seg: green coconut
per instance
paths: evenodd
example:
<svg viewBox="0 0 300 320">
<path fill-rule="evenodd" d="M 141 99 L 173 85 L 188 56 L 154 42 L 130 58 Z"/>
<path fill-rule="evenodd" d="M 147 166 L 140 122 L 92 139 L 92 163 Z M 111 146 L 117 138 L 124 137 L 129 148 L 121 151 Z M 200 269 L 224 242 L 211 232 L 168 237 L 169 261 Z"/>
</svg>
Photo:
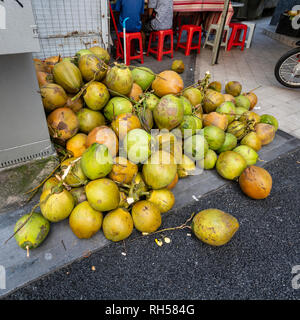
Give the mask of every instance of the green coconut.
<svg viewBox="0 0 300 320">
<path fill-rule="evenodd" d="M 147 130 L 145 131 L 150 131 L 153 127 L 154 123 L 153 118 L 153 112 L 149 109 L 148 108 L 144 109 L 140 108 L 142 109 L 138 110 L 138 116 L 140 120 L 143 129 Z"/>
<path fill-rule="evenodd" d="M 185 115 L 183 118 L 183 120 L 180 125 L 180 127 L 182 134 L 183 138 L 185 139 L 191 136 L 196 134 L 198 131 L 198 130 L 202 129 L 202 121 L 198 117 L 191 115 Z"/>
<path fill-rule="evenodd" d="M 238 229 L 239 228 L 239 224 L 237 219 L 231 215 L 222 211 L 217 209 L 211 208 L 202 211 L 195 215 L 192 221 L 191 227 L 193 232 L 198 239 L 210 245 L 215 246 L 221 246 L 229 242 Z"/>
<path fill-rule="evenodd" d="M 83 202 L 87 200 L 85 192 L 85 188 L 83 187 L 79 187 L 77 188 L 72 188 L 70 191 L 74 199 L 75 203 L 75 205 L 79 205 L 78 204 Z"/>
<path fill-rule="evenodd" d="M 98 111 L 91 110 L 87 108 L 83 108 L 77 112 L 77 117 L 79 121 L 79 130 L 82 132 L 87 134 L 95 128 L 100 126 L 105 125 L 105 119 L 103 115 Z"/>
<path fill-rule="evenodd" d="M 90 80 L 101 81 L 105 76 L 107 71 L 107 67 L 106 65 L 100 58 L 93 54 L 86 54 L 82 56 L 81 56 L 78 62 L 78 66 L 84 80 L 87 82 L 92 81 Z"/>
<path fill-rule="evenodd" d="M 244 113 L 248 111 L 247 109 L 240 107 L 236 107 L 235 111 L 236 115 L 235 119 L 236 118 L 237 119 Z"/>
<path fill-rule="evenodd" d="M 88 202 L 89 201 L 84 201 L 76 206 L 73 210 L 69 218 L 69 225 L 74 234 L 80 239 L 89 239 L 100 230 L 102 223 L 103 217 L 102 213 L 93 209 Z"/>
<path fill-rule="evenodd" d="M 218 81 L 215 81 L 211 82 L 208 86 L 208 88 L 216 91 L 221 92 L 222 88 L 222 84 Z"/>
<path fill-rule="evenodd" d="M 93 47 L 92 47 L 88 50 L 90 51 L 98 57 L 107 64 L 108 64 L 110 60 L 110 56 L 107 50 L 99 46 L 95 46 Z"/>
<path fill-rule="evenodd" d="M 185 97 L 189 100 L 194 107 L 200 104 L 202 104 L 201 103 L 203 99 L 203 95 L 201 91 L 199 89 L 191 87 L 184 90 L 183 95 Z"/>
<path fill-rule="evenodd" d="M 226 132 L 225 135 L 225 140 L 223 144 L 217 151 L 217 153 L 221 153 L 227 151 L 229 151 L 233 149 L 237 146 L 237 139 L 233 134 Z"/>
<path fill-rule="evenodd" d="M 115 242 L 123 240 L 129 237 L 131 234 L 133 230 L 133 221 L 132 217 L 128 211 L 126 209 L 122 208 L 118 208 L 110 212 L 104 217 L 103 224 L 103 232 L 106 238 L 110 240 Z"/>
<path fill-rule="evenodd" d="M 184 115 L 192 115 L 193 111 L 193 107 L 191 103 L 186 97 L 182 96 L 180 96 L 180 98 L 183 104 L 184 110 Z"/>
<path fill-rule="evenodd" d="M 152 147 L 153 143 L 154 145 L 154 140 L 149 133 L 142 129 L 134 129 L 130 131 L 129 131 L 125 137 L 124 140 L 124 149 L 126 153 L 128 158 L 131 162 L 138 163 L 142 163 L 147 160 L 151 153 Z"/>
<path fill-rule="evenodd" d="M 209 149 L 204 159 L 198 161 L 198 165 L 206 170 L 210 170 L 214 168 L 218 157 L 215 151 L 210 149 Z"/>
<path fill-rule="evenodd" d="M 256 132 L 250 132 L 241 140 L 240 144 L 242 145 L 246 145 L 250 147 L 256 151 L 259 151 L 261 149 L 262 145 L 261 141 Z"/>
<path fill-rule="evenodd" d="M 76 52 L 74 60 L 76 65 L 78 65 L 78 63 L 81 57 L 85 55 L 88 55 L 93 54 L 91 53 L 93 52 L 88 49 L 82 49 Z"/>
<path fill-rule="evenodd" d="M 50 224 L 48 220 L 43 217 L 40 213 L 33 212 L 30 218 L 30 213 L 22 216 L 16 223 L 14 230 L 14 232 L 17 232 L 14 237 L 18 245 L 23 249 L 30 249 L 37 248 L 46 238 L 49 232 L 50 228 Z"/>
<path fill-rule="evenodd" d="M 59 180 L 55 177 L 50 177 L 48 180 L 47 179 L 43 185 L 42 191 L 44 191 L 48 189 L 53 189 L 51 188 L 59 184 Z"/>
<path fill-rule="evenodd" d="M 225 89 L 226 93 L 232 95 L 234 97 L 236 97 L 240 95 L 242 91 L 242 85 L 237 81 L 231 81 L 226 84 Z"/>
<path fill-rule="evenodd" d="M 119 94 L 127 96 L 131 91 L 133 83 L 133 79 L 132 74 L 129 68 L 124 66 L 118 65 L 113 66 L 115 67 L 110 68 L 107 72 L 104 82 L 105 84 L 109 89 L 111 94 L 114 96 Z"/>
<path fill-rule="evenodd" d="M 235 96 L 236 106 L 242 108 L 249 110 L 251 105 L 251 103 L 248 97 L 243 95 L 240 95 L 236 97 Z"/>
<path fill-rule="evenodd" d="M 113 164 L 113 160 L 111 155 L 108 149 L 105 145 L 97 143 L 93 143 L 83 154 L 80 161 L 81 167 L 84 173 L 88 178 L 92 180 L 97 179 L 104 177 L 109 174 L 112 169 Z"/>
<path fill-rule="evenodd" d="M 235 104 L 235 99 L 232 95 L 228 94 L 223 94 L 225 101 L 225 102 L 229 101 Z"/>
<path fill-rule="evenodd" d="M 110 121 L 113 121 L 118 115 L 126 113 L 132 113 L 133 111 L 133 106 L 131 102 L 127 99 L 122 97 L 115 97 L 111 99 L 110 99 L 104 109 L 104 114 L 106 118 Z"/>
<path fill-rule="evenodd" d="M 229 180 L 233 180 L 239 177 L 247 166 L 247 162 L 246 161 L 240 154 L 232 151 L 227 151 L 220 154 L 216 163 L 216 169 L 219 174 L 224 178 Z"/>
<path fill-rule="evenodd" d="M 256 151 L 250 147 L 246 145 L 241 145 L 232 150 L 238 153 L 243 156 L 243 157 L 246 161 L 248 166 L 256 164 L 257 161 L 259 156 L 258 155 Z"/>
<path fill-rule="evenodd" d="M 147 93 L 145 96 L 145 102 L 146 108 L 152 111 L 153 111 L 158 104 L 160 100 L 157 96 L 151 93 Z"/>
<path fill-rule="evenodd" d="M 161 189 L 167 187 L 174 179 L 176 175 L 177 171 L 177 166 L 176 162 L 174 158 L 170 153 L 160 150 L 151 155 L 147 162 L 143 166 L 142 172 L 144 180 L 148 186 L 152 189 Z"/>
<path fill-rule="evenodd" d="M 159 129 L 165 128 L 171 130 L 176 127 L 182 122 L 184 114 L 184 108 L 181 99 L 171 94 L 161 97 L 160 101 L 153 111 L 154 120 Z"/>
<path fill-rule="evenodd" d="M 53 70 L 53 74 L 56 85 L 57 84 L 61 86 L 65 89 L 66 92 L 71 93 L 77 93 L 81 88 L 83 84 L 83 81 L 81 73 L 78 67 L 72 63 L 68 61 L 62 61 L 60 62 L 55 64 Z"/>
<path fill-rule="evenodd" d="M 50 112 L 57 108 L 64 107 L 67 102 L 68 98 L 68 97 L 64 89 L 59 85 L 52 83 L 46 83 L 48 84 L 42 86 L 40 90 L 43 104 L 44 107 L 46 112 Z"/>
<path fill-rule="evenodd" d="M 180 74 L 184 72 L 185 68 L 185 66 L 182 60 L 174 60 L 172 64 L 171 69 L 172 70 Z"/>
<path fill-rule="evenodd" d="M 239 140 L 240 140 L 244 137 L 247 132 L 246 131 L 246 124 L 240 121 L 236 121 L 238 120 L 234 121 L 227 127 L 227 132 L 232 134 Z"/>
<path fill-rule="evenodd" d="M 184 141 L 184 151 L 188 156 L 194 160 L 200 160 L 204 158 L 209 148 L 208 143 L 202 134 L 198 134 L 192 136 L 188 138 Z"/>
<path fill-rule="evenodd" d="M 196 167 L 195 162 L 184 154 L 183 153 L 181 161 L 178 164 L 177 169 L 177 173 L 179 178 L 184 178 L 190 175 L 194 175 L 195 173 Z"/>
<path fill-rule="evenodd" d="M 81 167 L 80 160 L 80 158 L 71 157 L 63 161 L 60 166 L 62 172 L 62 176 L 64 176 L 64 182 L 68 185 L 72 187 L 78 187 L 83 185 L 87 182 L 87 178 L 84 173 Z"/>
<path fill-rule="evenodd" d="M 218 150 L 223 144 L 225 140 L 225 133 L 223 130 L 218 127 L 211 125 L 210 126 L 206 126 L 203 130 L 204 130 L 204 136 L 206 140 L 208 143 L 210 149 L 214 150 Z"/>
<path fill-rule="evenodd" d="M 152 70 L 146 67 L 136 67 L 131 71 L 132 75 L 134 84 L 135 83 L 139 85 L 142 89 L 144 91 L 149 88 L 151 87 L 151 85 L 155 78 L 156 77 Z"/>
<path fill-rule="evenodd" d="M 95 82 L 90 83 L 88 87 L 86 89 L 84 94 L 83 95 L 84 100 L 86 104 L 90 109 L 98 111 L 102 109 L 107 103 L 109 100 L 110 96 L 109 92 L 107 88 L 103 83 L 97 81 L 93 81 Z"/>
<path fill-rule="evenodd" d="M 208 89 L 204 97 L 203 102 L 203 106 L 205 113 L 209 113 L 214 111 L 225 101 L 224 98 L 223 94 L 214 90 Z"/>
<path fill-rule="evenodd" d="M 40 206 L 41 212 L 46 219 L 52 222 L 58 222 L 63 220 L 67 218 L 73 210 L 75 203 L 74 199 L 70 192 L 65 189 L 61 187 L 53 187 L 55 188 L 45 190 L 40 197 Z"/>
<path fill-rule="evenodd" d="M 102 178 L 103 179 L 98 179 L 90 182 L 86 185 L 85 190 L 88 202 L 91 207 L 95 210 L 102 212 L 108 211 L 116 209 L 119 205 L 120 201 L 120 193 L 118 187 L 116 183 L 110 179 Z"/>
<path fill-rule="evenodd" d="M 156 231 L 160 226 L 162 222 L 161 215 L 161 213 L 157 205 L 149 201 L 145 200 L 141 201 L 139 201 L 133 205 L 132 210 L 132 216 L 134 224 L 134 227 L 139 231 L 143 233 L 151 233 Z"/>
<path fill-rule="evenodd" d="M 268 114 L 264 114 L 260 116 L 260 123 L 265 123 L 271 125 L 273 125 L 275 129 L 276 132 L 278 129 L 278 120 L 273 116 Z"/>
<path fill-rule="evenodd" d="M 222 104 L 222 105 L 217 108 L 216 111 L 217 112 L 221 114 L 225 114 L 228 120 L 228 124 L 229 124 L 234 121 L 236 112 L 236 110 L 235 106 L 233 102 L 228 101 L 223 103 Z"/>
</svg>

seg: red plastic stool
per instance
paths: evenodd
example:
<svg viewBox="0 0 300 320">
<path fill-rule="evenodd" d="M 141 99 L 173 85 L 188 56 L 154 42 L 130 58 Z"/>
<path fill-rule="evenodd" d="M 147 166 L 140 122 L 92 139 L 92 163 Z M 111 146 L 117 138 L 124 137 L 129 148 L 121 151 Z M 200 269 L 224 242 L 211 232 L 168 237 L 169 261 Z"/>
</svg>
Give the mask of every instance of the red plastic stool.
<svg viewBox="0 0 300 320">
<path fill-rule="evenodd" d="M 230 23 L 229 26 L 232 30 L 231 35 L 229 39 L 227 47 L 227 51 L 232 50 L 230 49 L 234 46 L 241 46 L 241 51 L 245 50 L 244 49 L 247 31 L 247 25 L 240 23 Z M 242 31 L 243 32 L 243 36 L 242 41 L 240 40 Z"/>
<path fill-rule="evenodd" d="M 126 65 L 130 65 L 130 60 L 140 59 L 142 64 L 144 63 L 143 50 L 142 41 L 142 37 L 141 32 L 137 32 L 133 33 L 126 33 Z M 139 42 L 140 54 L 135 55 L 135 51 L 134 49 L 131 45 L 132 40 L 133 40 L 135 39 L 139 40 Z M 118 46 L 117 44 L 117 59 L 119 58 L 124 59 L 124 54 L 122 49 L 121 51 L 120 45 Z M 123 39 L 123 32 L 119 32 L 119 37 Z"/>
<path fill-rule="evenodd" d="M 148 46 L 147 55 L 148 57 L 150 52 L 157 55 L 157 60 L 161 62 L 163 55 L 167 54 L 171 54 L 171 58 L 173 58 L 173 30 L 171 29 L 167 29 L 169 30 L 154 31 L 150 33 L 149 43 Z M 164 41 L 166 36 L 170 36 L 171 38 L 171 44 L 170 49 L 166 49 L 166 51 L 164 51 Z M 157 38 L 158 40 L 158 45 L 154 47 L 151 46 L 152 42 L 156 40 Z"/>
<path fill-rule="evenodd" d="M 178 37 L 180 30 L 183 24 L 182 21 L 183 18 L 188 19 L 189 24 L 193 24 L 194 20 L 194 15 L 189 15 L 191 14 L 186 15 L 182 15 L 178 13 L 174 16 L 173 23 L 173 31 L 177 37 Z"/>
<path fill-rule="evenodd" d="M 194 49 L 197 49 L 197 52 L 200 53 L 201 44 L 201 40 L 202 30 L 201 26 L 191 25 L 185 25 L 181 26 L 177 43 L 176 50 L 177 52 L 178 48 L 184 48 L 185 50 L 185 54 L 186 56 L 190 55 L 190 51 Z M 182 34 L 183 31 L 187 31 L 187 41 L 183 43 L 180 43 L 181 38 Z M 196 32 L 200 33 L 199 34 L 199 39 L 197 44 L 193 44 L 193 37 Z"/>
</svg>

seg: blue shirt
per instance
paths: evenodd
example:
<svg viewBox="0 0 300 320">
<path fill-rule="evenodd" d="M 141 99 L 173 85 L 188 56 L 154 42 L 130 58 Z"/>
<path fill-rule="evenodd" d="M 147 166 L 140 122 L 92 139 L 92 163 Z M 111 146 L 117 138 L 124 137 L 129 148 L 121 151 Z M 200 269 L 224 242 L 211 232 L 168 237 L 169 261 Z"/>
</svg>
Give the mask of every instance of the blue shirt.
<svg viewBox="0 0 300 320">
<path fill-rule="evenodd" d="M 140 31 L 142 27 L 141 16 L 144 12 L 144 0 L 118 0 L 115 6 L 115 10 L 120 12 L 120 14 L 118 26 L 118 30 L 121 31 L 123 30 L 123 26 L 122 24 L 125 18 L 128 17 L 130 18 L 126 21 L 126 32 L 138 32 Z"/>
</svg>

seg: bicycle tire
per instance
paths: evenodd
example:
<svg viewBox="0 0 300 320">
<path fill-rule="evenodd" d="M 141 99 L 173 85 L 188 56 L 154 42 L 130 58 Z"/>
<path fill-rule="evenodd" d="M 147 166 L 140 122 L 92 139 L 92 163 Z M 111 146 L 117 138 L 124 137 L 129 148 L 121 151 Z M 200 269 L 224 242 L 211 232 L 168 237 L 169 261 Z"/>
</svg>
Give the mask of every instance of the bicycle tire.
<svg viewBox="0 0 300 320">
<path fill-rule="evenodd" d="M 290 50 L 280 58 L 276 64 L 274 72 L 276 78 L 278 82 L 287 87 L 292 88 L 300 88 L 300 83 L 292 85 L 293 84 L 288 83 L 282 79 L 279 72 L 282 65 L 289 57 L 298 53 L 300 54 L 300 48 L 295 48 L 291 50 Z"/>
</svg>

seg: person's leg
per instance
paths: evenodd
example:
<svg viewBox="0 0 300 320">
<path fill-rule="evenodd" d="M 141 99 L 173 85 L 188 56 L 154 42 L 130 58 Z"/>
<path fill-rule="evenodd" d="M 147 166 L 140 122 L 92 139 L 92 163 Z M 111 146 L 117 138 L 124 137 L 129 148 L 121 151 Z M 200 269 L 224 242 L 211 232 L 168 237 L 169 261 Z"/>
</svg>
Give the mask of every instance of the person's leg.
<svg viewBox="0 0 300 320">
<path fill-rule="evenodd" d="M 141 31 L 142 37 L 143 51 L 145 52 L 147 51 L 146 42 L 146 38 L 149 37 L 150 34 L 153 30 L 151 23 L 151 20 L 150 20 L 144 24 Z"/>
</svg>

